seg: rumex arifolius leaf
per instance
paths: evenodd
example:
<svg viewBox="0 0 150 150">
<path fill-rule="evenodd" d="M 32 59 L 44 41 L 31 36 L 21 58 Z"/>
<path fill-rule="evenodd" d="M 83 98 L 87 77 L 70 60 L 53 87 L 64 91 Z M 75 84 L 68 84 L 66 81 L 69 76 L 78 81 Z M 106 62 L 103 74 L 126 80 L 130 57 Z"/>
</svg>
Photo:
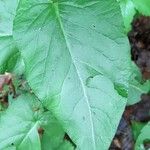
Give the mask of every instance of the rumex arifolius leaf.
<svg viewBox="0 0 150 150">
<path fill-rule="evenodd" d="M 22 96 L 19 96 L 9 107 L 1 116 L 0 121 L 0 133 L 1 131 L 0 138 L 0 149 L 2 149 L 7 148 L 7 147 L 12 145 L 16 146 L 19 150 L 24 150 L 25 148 L 30 150 L 34 147 L 38 150 L 40 150 L 40 141 L 37 129 L 40 124 L 41 116 L 41 111 L 37 112 L 33 110 L 37 107 L 40 107 L 40 104 L 34 98 L 34 96 L 26 94 L 22 94 Z"/>
<path fill-rule="evenodd" d="M 24 60 L 26 68 L 26 74 L 28 82 L 34 92 L 47 108 L 52 111 L 56 118 L 61 122 L 63 127 L 75 143 L 79 149 L 96 150 L 100 148 L 104 150 L 108 148 L 111 142 L 125 106 L 128 93 L 128 79 L 130 75 L 130 57 L 128 40 L 124 33 L 123 23 L 120 10 L 118 4 L 115 0 L 109 0 L 105 1 L 101 0 L 96 0 L 92 1 L 88 0 L 60 0 L 56 1 L 44 0 L 21 0 L 17 12 L 14 23 L 14 37 L 16 41 Z"/>
<path fill-rule="evenodd" d="M 53 116 L 50 111 L 45 111 L 41 103 L 34 95 L 30 94 L 22 93 L 22 95 L 12 101 L 11 101 L 10 105 L 6 111 L 1 114 L 0 123 L 0 149 L 12 149 L 17 148 L 17 150 L 32 150 L 34 149 L 39 150 L 43 149 L 43 143 L 45 147 L 46 146 L 48 145 L 49 149 L 54 149 L 58 147 L 62 148 L 61 147 L 61 145 L 65 144 L 63 140 L 63 135 L 64 137 L 65 133 L 58 121 Z M 70 143 L 66 141 L 66 144 L 68 147 L 73 147 Z M 41 133 L 40 130 L 44 130 Z M 48 139 L 47 137 L 48 134 Z"/>
<path fill-rule="evenodd" d="M 13 21 L 16 11 L 16 10 L 18 3 L 19 0 L 0 0 L 0 36 L 12 35 Z"/>
<path fill-rule="evenodd" d="M 0 73 L 3 73 L 7 71 L 16 71 L 16 73 L 18 73 L 22 72 L 22 71 L 24 67 L 21 58 L 20 54 L 17 47 L 16 48 L 16 44 L 13 39 L 12 33 L 13 25 L 13 21 L 16 11 L 16 10 L 18 3 L 19 0 L 4 0 L 6 1 L 0 0 Z M 18 60 L 21 65 L 17 70 L 16 67 L 16 62 L 18 65 Z M 21 67 L 22 69 L 20 69 Z"/>
</svg>

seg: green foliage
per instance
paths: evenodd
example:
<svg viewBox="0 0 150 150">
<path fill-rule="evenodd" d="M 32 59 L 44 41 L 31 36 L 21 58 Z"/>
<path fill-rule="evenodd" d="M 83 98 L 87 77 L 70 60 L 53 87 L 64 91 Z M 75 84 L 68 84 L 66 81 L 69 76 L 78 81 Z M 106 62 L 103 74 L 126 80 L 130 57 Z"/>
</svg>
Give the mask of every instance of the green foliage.
<svg viewBox="0 0 150 150">
<path fill-rule="evenodd" d="M 130 73 L 130 62 L 129 45 L 126 37 L 123 32 L 122 20 L 119 8 L 117 4 L 114 0 L 104 1 L 95 1 L 89 2 L 85 0 L 79 1 L 71 1 L 57 2 L 55 3 L 42 0 L 36 1 L 33 0 L 29 1 L 24 0 L 20 1 L 14 23 L 14 37 L 20 50 L 26 66 L 26 76 L 29 84 L 34 92 L 47 108 L 54 113 L 57 119 L 61 121 L 63 127 L 80 149 L 93 150 L 100 148 L 104 149 L 108 149 L 110 142 L 113 137 L 127 100 L 128 80 Z M 106 13 L 106 8 L 109 13 Z"/>
<path fill-rule="evenodd" d="M 20 149 L 27 149 L 31 150 L 35 147 L 38 150 L 40 149 L 40 142 L 38 134 L 36 128 L 38 128 L 43 121 L 42 120 L 44 116 L 43 112 L 40 108 L 39 102 L 38 104 L 37 102 L 32 95 L 26 95 L 22 94 L 22 95 L 18 97 L 4 113 L 1 117 L 0 122 L 0 132 L 4 134 L 0 134 L 0 149 L 3 149 L 7 147 L 8 146 L 14 145 Z M 39 111 L 33 111 L 39 108 Z"/>
<path fill-rule="evenodd" d="M 12 35 L 13 21 L 13 20 L 15 16 L 17 5 L 19 0 L 0 0 L 0 37 L 3 36 L 5 36 Z"/>
<path fill-rule="evenodd" d="M 136 121 L 132 122 L 132 126 L 131 126 L 134 139 L 136 141 L 140 134 L 142 129 L 146 124 L 147 123 L 135 122 Z"/>
<path fill-rule="evenodd" d="M 149 142 L 150 142 L 150 123 L 149 123 L 143 127 L 140 134 L 137 139 L 135 147 L 136 150 L 145 150 L 144 145 L 144 143 Z"/>
<path fill-rule="evenodd" d="M 42 106 L 41 102 L 40 102 L 36 99 L 34 95 L 29 94 L 25 94 L 21 93 L 23 94 L 13 101 L 12 102 L 8 109 L 2 114 L 0 121 L 0 132 L 3 134 L 0 134 L 0 149 L 3 149 L 8 147 L 9 146 L 13 145 L 13 149 L 15 147 L 20 150 L 34 150 L 32 149 L 40 150 L 44 142 L 45 144 L 45 137 L 48 133 L 50 137 L 47 139 L 46 143 L 49 143 L 48 147 L 50 148 L 48 149 L 56 149 L 54 148 L 60 146 L 60 144 L 64 144 L 63 139 L 64 134 L 65 134 L 63 130 L 56 120 L 49 111 L 45 111 L 45 110 Z M 44 131 L 42 139 L 40 143 L 40 137 L 38 133 L 37 129 L 40 129 L 41 127 Z M 49 144 L 52 143 L 51 140 L 52 139 L 54 144 Z M 70 144 L 68 147 L 72 148 L 71 147 Z M 54 146 L 55 143 L 55 147 Z"/>
<path fill-rule="evenodd" d="M 132 0 L 134 4 L 136 9 L 137 9 L 139 13 L 146 16 L 150 16 L 150 1 L 148 0 Z"/>
<path fill-rule="evenodd" d="M 129 32 L 131 29 L 131 23 L 133 19 L 137 12 L 142 15 L 149 16 L 150 16 L 150 1 L 148 0 L 116 0 L 119 2 L 123 17 L 124 21 L 124 25 L 125 25 L 126 32 Z"/>
<path fill-rule="evenodd" d="M 123 16 L 126 33 L 127 32 L 131 29 L 131 23 L 136 12 L 134 4 L 132 1 L 133 0 L 118 0 L 118 1 L 120 4 L 121 11 Z"/>
<path fill-rule="evenodd" d="M 101 0 L 94 1 L 82 0 L 65 0 L 61 1 L 41 0 L 20 0 L 18 6 L 18 1 L 6 0 L 7 1 L 0 0 L 0 18 L 2 18 L 0 25 L 0 52 L 0 72 L 3 73 L 7 71 L 11 72 L 17 76 L 24 74 L 25 78 L 29 84 L 30 88 L 25 88 L 26 93 L 21 90 L 18 97 L 14 99 L 9 97 L 9 104 L 8 108 L 0 113 L 0 149 L 7 150 L 48 150 L 71 150 L 75 149 L 74 144 L 78 149 L 85 150 L 107 150 L 115 133 L 128 99 L 128 93 L 132 83 L 128 81 L 131 76 L 131 64 L 129 48 L 127 37 L 124 33 L 123 21 L 121 15 L 120 9 L 116 0 L 109 0 L 105 1 Z M 65 139 L 66 132 L 72 140 L 70 141 Z M 136 90 L 133 97 L 139 97 L 138 92 Z M 19 83 L 15 81 L 17 87 Z M 138 84 L 134 82 L 134 87 Z M 129 99 L 133 99 L 131 95 Z"/>
<path fill-rule="evenodd" d="M 15 42 L 14 42 L 12 33 L 13 27 L 13 20 L 15 16 L 16 12 L 16 9 L 18 4 L 18 0 L 13 0 L 13 3 L 12 0 L 4 0 L 6 1 L 0 0 L 0 73 L 5 73 L 6 71 L 9 72 L 13 72 L 13 71 L 15 67 L 19 60 L 19 63 L 22 62 L 20 55 L 20 52 L 19 52 Z M 21 64 L 22 68 L 16 70 L 17 72 L 18 73 L 23 71 L 23 64 L 22 66 Z M 20 71 L 21 69 L 22 71 Z"/>
<path fill-rule="evenodd" d="M 132 64 L 132 68 L 131 66 L 132 72 L 132 74 L 130 78 L 129 85 L 128 103 L 126 104 L 131 105 L 132 105 L 140 101 L 141 99 L 141 95 L 145 93 L 145 94 L 149 92 L 150 90 L 150 82 L 149 80 L 144 82 L 145 81 L 142 81 L 141 73 L 138 67 L 133 63 Z"/>
</svg>

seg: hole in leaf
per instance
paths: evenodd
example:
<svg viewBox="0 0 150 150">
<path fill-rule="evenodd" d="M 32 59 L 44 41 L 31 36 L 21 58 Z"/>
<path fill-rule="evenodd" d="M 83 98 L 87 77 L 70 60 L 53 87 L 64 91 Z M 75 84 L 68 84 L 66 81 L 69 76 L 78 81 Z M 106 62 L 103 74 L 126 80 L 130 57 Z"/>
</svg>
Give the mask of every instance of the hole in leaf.
<svg viewBox="0 0 150 150">
<path fill-rule="evenodd" d="M 76 148 L 76 145 L 72 140 L 67 133 L 65 133 L 64 137 L 64 141 L 65 140 L 71 143 L 74 148 Z"/>
</svg>

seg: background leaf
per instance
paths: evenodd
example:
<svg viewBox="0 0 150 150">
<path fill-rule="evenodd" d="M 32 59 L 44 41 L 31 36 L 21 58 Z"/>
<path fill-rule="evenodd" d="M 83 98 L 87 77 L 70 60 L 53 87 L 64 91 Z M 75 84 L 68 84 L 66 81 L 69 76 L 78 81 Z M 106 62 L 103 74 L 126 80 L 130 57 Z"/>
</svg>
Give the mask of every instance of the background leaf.
<svg viewBox="0 0 150 150">
<path fill-rule="evenodd" d="M 68 141 L 64 141 L 64 137 L 65 133 L 63 129 L 59 123 L 52 115 L 49 111 L 45 111 L 45 110 L 42 106 L 42 105 L 33 95 L 29 94 L 23 94 L 22 92 L 22 95 L 18 97 L 18 98 L 14 100 L 14 99 L 9 100 L 9 105 L 8 109 L 4 112 L 2 112 L 0 120 L 0 133 L 1 131 L 0 138 L 0 149 L 14 149 L 15 147 L 19 150 L 32 150 L 34 149 L 39 150 L 43 150 L 47 149 L 47 147 L 52 150 L 55 149 L 64 149 L 62 148 L 67 146 L 68 150 L 72 150 L 74 148 L 73 147 Z M 40 131 L 37 131 L 41 128 L 43 131 L 43 133 L 40 133 Z"/>
<path fill-rule="evenodd" d="M 11 36 L 2 36 L 4 37 L 0 37 L 0 53 L 1 51 L 0 60 L 0 73 L 10 72 L 10 71 L 13 72 L 13 68 L 14 69 L 19 58 L 21 59 L 20 52 L 19 52 L 17 47 L 16 46 L 15 42 L 13 41 L 13 37 Z M 22 71 L 24 67 L 23 63 L 19 65 L 22 67 Z M 19 62 L 21 62 L 20 60 Z M 17 72 L 19 72 L 18 70 Z"/>
<path fill-rule="evenodd" d="M 133 4 L 132 0 L 118 0 L 118 1 L 120 4 L 121 9 L 124 21 L 124 23 L 126 31 L 127 32 L 131 30 L 131 23 L 133 19 L 135 14 L 136 14 L 136 11 L 134 3 Z"/>
<path fill-rule="evenodd" d="M 141 99 L 141 95 L 143 94 L 147 94 L 150 90 L 150 81 L 148 80 L 144 82 L 143 80 L 142 82 L 142 75 L 138 67 L 133 63 L 132 64 L 132 74 L 130 78 L 129 85 L 128 103 L 126 104 L 131 105 L 132 105 L 139 102 Z"/>
<path fill-rule="evenodd" d="M 133 121 L 132 124 L 131 129 L 132 127 L 132 131 L 134 138 L 135 142 L 136 141 L 141 132 L 142 128 L 147 124 L 145 123 L 137 122 Z"/>
<path fill-rule="evenodd" d="M 4 0 L 6 1 L 0 0 L 0 53 L 1 51 L 0 60 L 0 73 L 5 73 L 6 71 L 10 72 L 16 72 L 16 74 L 20 74 L 22 73 L 24 69 L 24 65 L 17 47 L 13 39 L 12 33 L 13 25 L 13 20 L 16 13 L 16 10 L 19 0 Z"/>
<path fill-rule="evenodd" d="M 135 147 L 136 150 L 145 150 L 144 146 L 144 142 L 149 141 L 150 143 L 150 123 L 146 124 L 148 125 L 145 125 L 141 131 L 141 132 L 137 139 Z"/>
<path fill-rule="evenodd" d="M 33 110 L 40 106 L 39 102 L 31 95 L 24 94 L 26 95 L 19 96 L 9 107 L 1 116 L 0 121 L 0 133 L 1 131 L 0 138 L 0 149 L 3 149 L 9 146 L 13 145 L 17 147 L 18 147 L 19 150 L 26 149 L 33 150 L 33 148 L 36 148 L 38 150 L 40 149 L 40 143 L 39 136 L 37 132 L 37 128 L 39 127 L 41 118 L 42 112 L 35 111 Z"/>
<path fill-rule="evenodd" d="M 140 14 L 147 16 L 150 16 L 150 1 L 148 0 L 132 0 L 134 4 L 136 9 L 138 10 Z"/>
<path fill-rule="evenodd" d="M 125 29 L 127 34 L 131 29 L 131 24 L 134 18 L 134 17 L 136 14 L 141 15 L 150 16 L 150 4 L 149 0 L 116 0 L 119 2 L 122 14 L 124 21 Z"/>
</svg>

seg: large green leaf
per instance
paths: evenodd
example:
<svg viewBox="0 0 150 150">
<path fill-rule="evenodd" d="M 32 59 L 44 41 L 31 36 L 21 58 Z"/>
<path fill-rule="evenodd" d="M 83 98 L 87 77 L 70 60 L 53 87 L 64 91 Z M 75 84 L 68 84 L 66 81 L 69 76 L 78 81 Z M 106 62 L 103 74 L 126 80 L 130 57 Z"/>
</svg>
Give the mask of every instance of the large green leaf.
<svg viewBox="0 0 150 150">
<path fill-rule="evenodd" d="M 130 60 L 129 46 L 127 38 L 124 34 L 123 22 L 121 17 L 121 13 L 118 4 L 115 0 L 96 0 L 92 1 L 88 0 L 61 0 L 57 1 L 45 0 L 24 0 L 20 1 L 16 17 L 14 23 L 14 37 L 22 54 L 26 67 L 26 74 L 28 82 L 35 93 L 43 102 L 45 106 L 51 110 L 59 120 L 69 135 L 77 145 L 78 149 L 95 150 L 100 148 L 104 150 L 108 148 L 114 135 L 126 103 L 126 99 L 128 92 L 128 84 Z"/>
</svg>

